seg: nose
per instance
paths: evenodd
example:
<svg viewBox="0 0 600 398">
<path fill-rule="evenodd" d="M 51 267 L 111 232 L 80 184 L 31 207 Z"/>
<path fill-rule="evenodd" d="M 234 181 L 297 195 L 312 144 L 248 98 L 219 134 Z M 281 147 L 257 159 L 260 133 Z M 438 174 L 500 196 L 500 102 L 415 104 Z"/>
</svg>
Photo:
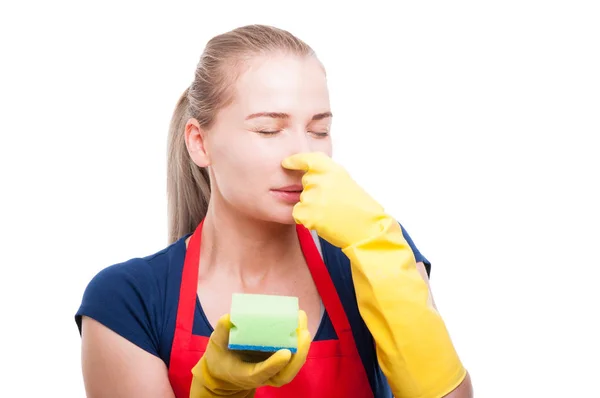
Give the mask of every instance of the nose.
<svg viewBox="0 0 600 398">
<path fill-rule="evenodd" d="M 306 133 L 303 129 L 296 129 L 289 135 L 288 148 L 289 155 L 300 153 L 310 152 L 314 150 L 314 146 L 313 139 L 311 139 L 310 135 Z"/>
</svg>

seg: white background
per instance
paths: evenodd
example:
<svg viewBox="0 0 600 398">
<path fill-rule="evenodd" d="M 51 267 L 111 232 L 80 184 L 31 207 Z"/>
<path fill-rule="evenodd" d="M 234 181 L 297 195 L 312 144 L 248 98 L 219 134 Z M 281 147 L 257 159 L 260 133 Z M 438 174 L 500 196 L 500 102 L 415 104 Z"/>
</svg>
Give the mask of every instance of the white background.
<svg viewBox="0 0 600 398">
<path fill-rule="evenodd" d="M 0 353 L 0 396 L 84 397 L 80 366 L 80 340 L 73 317 L 87 283 L 102 267 L 159 250 L 166 245 L 165 156 L 168 123 L 176 101 L 190 82 L 204 44 L 211 36 L 248 23 L 269 23 L 293 32 L 314 47 L 328 71 L 334 116 L 335 158 L 403 223 L 423 253 L 433 262 L 432 287 L 461 357 L 471 373 L 477 397 L 598 397 L 599 370 L 598 284 L 599 248 L 600 14 L 593 1 L 428 1 L 393 4 L 370 0 L 355 5 L 327 2 L 219 2 L 48 1 L 3 3 L 0 7 L 0 141 L 1 202 Z"/>
</svg>

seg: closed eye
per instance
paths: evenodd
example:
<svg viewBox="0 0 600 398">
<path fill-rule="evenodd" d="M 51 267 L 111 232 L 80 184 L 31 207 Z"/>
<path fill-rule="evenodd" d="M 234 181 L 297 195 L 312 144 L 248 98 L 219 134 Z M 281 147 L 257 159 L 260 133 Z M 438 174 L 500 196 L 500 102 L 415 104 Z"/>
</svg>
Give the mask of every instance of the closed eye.
<svg viewBox="0 0 600 398">
<path fill-rule="evenodd" d="M 274 135 L 279 133 L 283 130 L 256 130 L 257 133 L 264 135 Z M 322 138 L 329 136 L 329 132 L 326 131 L 324 132 L 308 131 L 308 133 L 317 137 Z"/>
<path fill-rule="evenodd" d="M 329 136 L 329 132 L 317 132 L 309 131 L 309 133 L 320 138 L 323 138 Z"/>
<path fill-rule="evenodd" d="M 259 130 L 255 132 L 266 135 L 273 135 L 278 133 L 282 131 L 280 130 Z"/>
</svg>

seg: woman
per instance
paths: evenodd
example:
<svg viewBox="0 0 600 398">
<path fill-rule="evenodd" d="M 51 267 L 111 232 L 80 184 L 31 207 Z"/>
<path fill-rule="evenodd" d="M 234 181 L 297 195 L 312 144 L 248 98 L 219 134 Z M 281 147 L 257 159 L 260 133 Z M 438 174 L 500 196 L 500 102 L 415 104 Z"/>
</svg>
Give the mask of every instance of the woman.
<svg viewBox="0 0 600 398">
<path fill-rule="evenodd" d="M 82 364 L 86 390 L 89 397 L 391 397 L 471 397 L 471 384 L 430 297 L 427 262 L 412 243 L 408 234 L 331 159 L 331 116 L 325 71 L 309 46 L 286 31 L 254 24 L 217 36 L 208 43 L 198 65 L 193 83 L 179 100 L 169 132 L 168 190 L 169 204 L 169 246 L 158 253 L 105 268 L 90 282 L 76 317 L 82 336 Z M 286 295 L 299 297 L 299 348 L 295 355 L 283 349 L 261 363 L 247 363 L 226 349 L 231 295 L 236 292 Z"/>
</svg>

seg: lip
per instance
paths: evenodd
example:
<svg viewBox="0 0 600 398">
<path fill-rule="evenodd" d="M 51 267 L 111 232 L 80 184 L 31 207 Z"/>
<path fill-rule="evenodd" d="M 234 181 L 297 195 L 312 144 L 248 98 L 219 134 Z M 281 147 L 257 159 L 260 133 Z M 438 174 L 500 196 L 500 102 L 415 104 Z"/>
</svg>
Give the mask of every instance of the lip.
<svg viewBox="0 0 600 398">
<path fill-rule="evenodd" d="M 291 185 L 271 190 L 272 194 L 278 199 L 286 203 L 294 205 L 300 201 L 300 197 L 302 193 L 303 187 L 302 185 Z"/>
<path fill-rule="evenodd" d="M 275 189 L 273 189 L 273 191 L 280 192 L 301 192 L 303 191 L 303 187 L 301 184 L 297 184 L 295 185 L 291 185 Z"/>
</svg>

